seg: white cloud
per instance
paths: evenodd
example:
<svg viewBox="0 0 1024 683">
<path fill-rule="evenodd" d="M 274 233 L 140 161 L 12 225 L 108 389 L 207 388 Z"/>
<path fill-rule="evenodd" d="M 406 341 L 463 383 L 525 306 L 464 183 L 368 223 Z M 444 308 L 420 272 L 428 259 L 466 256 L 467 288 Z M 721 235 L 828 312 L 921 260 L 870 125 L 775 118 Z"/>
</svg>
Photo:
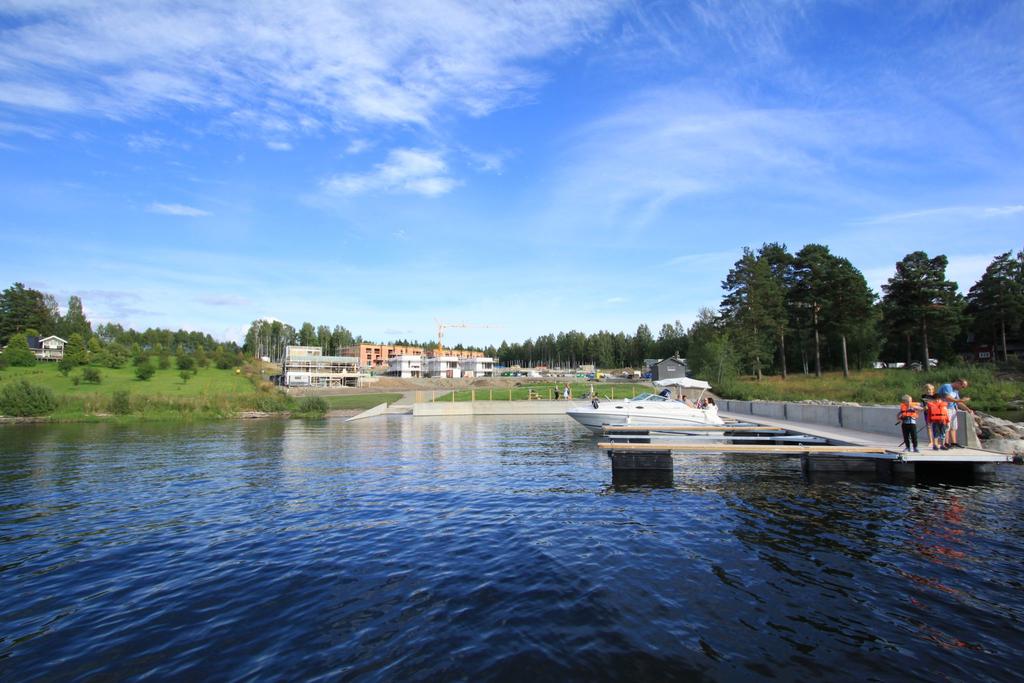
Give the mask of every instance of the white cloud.
<svg viewBox="0 0 1024 683">
<path fill-rule="evenodd" d="M 828 191 L 834 156 L 857 144 L 854 134 L 845 129 L 843 116 L 823 112 L 736 104 L 721 97 L 677 88 L 653 90 L 636 95 L 621 109 L 580 129 L 571 140 L 565 163 L 555 183 L 558 194 L 552 199 L 553 204 L 578 213 L 586 209 L 590 223 L 595 217 L 614 228 L 645 225 L 663 213 L 669 205 L 691 196 L 723 193 L 755 185 L 771 186 L 776 192 L 819 193 Z"/>
<path fill-rule="evenodd" d="M 353 139 L 344 152 L 348 155 L 357 155 L 371 148 L 374 144 L 370 141 L 365 139 Z"/>
<path fill-rule="evenodd" d="M 158 135 L 148 134 L 133 134 L 126 137 L 129 148 L 137 152 L 152 151 L 156 151 L 169 148 L 179 148 L 187 150 L 192 146 L 187 143 L 169 139 Z"/>
<path fill-rule="evenodd" d="M 209 306 L 224 307 L 239 307 L 248 306 L 253 303 L 251 299 L 232 294 L 212 294 L 198 297 L 194 300 Z"/>
<path fill-rule="evenodd" d="M 59 87 L 44 85 L 32 85 L 9 81 L 0 83 L 0 103 L 22 107 L 66 112 L 76 110 L 79 105 L 75 98 Z"/>
<path fill-rule="evenodd" d="M 147 208 L 148 212 L 175 216 L 196 217 L 209 216 L 210 212 L 190 206 L 179 204 L 151 203 Z"/>
<path fill-rule="evenodd" d="M 205 6 L 167 2 L 129 3 L 84 0 L 76 3 L 7 3 L 5 12 L 11 19 L 0 43 L 0 101 L 22 107 L 97 113 L 117 117 L 139 115 L 172 104 L 219 112 L 229 120 L 257 121 L 284 129 L 314 130 L 323 125 L 350 127 L 371 123 L 428 124 L 440 111 L 449 109 L 480 116 L 523 97 L 545 79 L 533 66 L 538 58 L 597 37 L 621 0 L 551 3 L 529 2 L 488 4 L 465 0 L 425 3 L 384 0 L 344 3 L 295 3 L 282 0 Z M 2 82 L 12 74 L 32 73 L 32 83 Z M 66 85 L 75 83 L 72 97 Z"/>
<path fill-rule="evenodd" d="M 995 207 L 973 206 L 952 206 L 932 208 L 898 213 L 885 214 L 869 218 L 855 223 L 862 225 L 874 225 L 904 222 L 912 222 L 924 219 L 949 218 L 966 219 L 985 219 L 1005 217 L 1024 213 L 1024 205 L 1008 205 Z"/>
<path fill-rule="evenodd" d="M 365 174 L 348 174 L 337 176 L 324 180 L 320 185 L 327 194 L 338 195 L 355 195 L 378 191 L 411 193 L 433 196 L 448 193 L 460 183 L 448 175 L 447 165 L 440 153 L 416 149 L 396 149 L 389 152 L 386 162 L 375 165 L 373 170 Z"/>
<path fill-rule="evenodd" d="M 277 151 L 288 151 L 292 150 L 292 146 L 289 142 L 273 141 L 269 141 L 265 144 L 270 150 Z"/>
<path fill-rule="evenodd" d="M 48 139 L 52 137 L 52 133 L 45 129 L 36 126 L 10 122 L 0 120 L 0 135 L 26 135 L 40 139 Z"/>
</svg>

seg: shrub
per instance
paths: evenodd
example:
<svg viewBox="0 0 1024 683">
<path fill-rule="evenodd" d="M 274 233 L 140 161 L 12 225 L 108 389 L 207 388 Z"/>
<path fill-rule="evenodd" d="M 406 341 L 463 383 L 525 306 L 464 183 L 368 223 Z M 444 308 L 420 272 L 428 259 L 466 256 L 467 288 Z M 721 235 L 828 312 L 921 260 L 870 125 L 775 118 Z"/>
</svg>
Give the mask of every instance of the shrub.
<svg viewBox="0 0 1024 683">
<path fill-rule="evenodd" d="M 5 369 L 8 365 L 8 360 L 6 356 L 2 353 L 0 353 L 0 370 L 1 370 Z"/>
<path fill-rule="evenodd" d="M 76 332 L 70 335 L 67 345 L 65 346 L 63 360 L 67 360 L 76 366 L 80 365 L 84 365 L 87 361 L 85 342 L 81 334 Z"/>
<path fill-rule="evenodd" d="M 131 404 L 130 393 L 125 390 L 119 390 L 112 393 L 110 400 L 110 412 L 117 415 L 125 415 L 131 413 Z"/>
<path fill-rule="evenodd" d="M 325 399 L 318 396 L 308 396 L 303 398 L 299 401 L 298 408 L 298 412 L 313 415 L 322 415 L 326 413 L 329 407 Z"/>
<path fill-rule="evenodd" d="M 31 384 L 24 380 L 6 385 L 0 393 L 0 413 L 12 416 L 35 416 L 49 414 L 56 408 L 56 401 L 52 393 L 48 389 Z"/>
<path fill-rule="evenodd" d="M 227 349 L 222 348 L 221 350 L 217 352 L 215 363 L 216 367 L 220 369 L 230 369 L 241 365 L 242 360 L 238 355 L 233 353 Z"/>
<path fill-rule="evenodd" d="M 82 371 L 82 380 L 88 383 L 97 384 L 101 383 L 101 374 L 98 369 L 91 367 L 85 367 Z"/>
<path fill-rule="evenodd" d="M 67 357 L 63 357 L 57 364 L 58 370 L 64 377 L 68 377 L 69 372 L 78 365 L 71 359 Z"/>
<path fill-rule="evenodd" d="M 80 376 L 76 374 L 71 376 L 71 381 L 74 386 L 78 386 L 80 384 L 81 380 L 81 376 Z"/>
<path fill-rule="evenodd" d="M 191 355 L 181 354 L 176 357 L 176 363 L 179 370 L 184 371 L 192 371 L 196 365 L 195 360 Z"/>
<path fill-rule="evenodd" d="M 195 371 L 183 369 L 179 371 L 179 375 L 184 383 L 187 383 L 192 377 Z"/>
<path fill-rule="evenodd" d="M 29 367 L 36 365 L 36 359 L 35 355 L 31 350 L 28 345 L 26 334 L 15 334 L 9 338 L 8 345 L 3 354 L 10 366 L 19 367 Z"/>
<path fill-rule="evenodd" d="M 137 366 L 135 372 L 137 378 L 142 381 L 147 381 L 152 378 L 156 370 L 148 361 Z"/>
<path fill-rule="evenodd" d="M 166 354 L 162 354 L 159 356 L 158 363 L 160 370 L 165 370 L 170 368 L 171 361 L 170 360 L 170 356 Z"/>
<path fill-rule="evenodd" d="M 112 343 L 103 348 L 97 357 L 97 362 L 101 365 L 113 369 L 121 368 L 130 358 L 130 353 L 123 345 L 116 343 Z"/>
</svg>

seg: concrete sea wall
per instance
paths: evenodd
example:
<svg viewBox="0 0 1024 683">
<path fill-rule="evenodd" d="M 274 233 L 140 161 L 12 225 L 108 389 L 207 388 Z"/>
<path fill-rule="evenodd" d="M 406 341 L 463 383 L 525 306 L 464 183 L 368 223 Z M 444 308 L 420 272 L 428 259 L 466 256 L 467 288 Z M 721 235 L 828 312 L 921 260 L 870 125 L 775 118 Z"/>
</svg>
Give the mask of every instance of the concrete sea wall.
<svg viewBox="0 0 1024 683">
<path fill-rule="evenodd" d="M 435 402 L 419 402 L 413 405 L 413 415 L 418 417 L 435 416 L 480 415 L 551 415 L 564 414 L 567 409 L 576 405 L 571 401 L 472 401 L 454 402 L 439 401 Z"/>
</svg>

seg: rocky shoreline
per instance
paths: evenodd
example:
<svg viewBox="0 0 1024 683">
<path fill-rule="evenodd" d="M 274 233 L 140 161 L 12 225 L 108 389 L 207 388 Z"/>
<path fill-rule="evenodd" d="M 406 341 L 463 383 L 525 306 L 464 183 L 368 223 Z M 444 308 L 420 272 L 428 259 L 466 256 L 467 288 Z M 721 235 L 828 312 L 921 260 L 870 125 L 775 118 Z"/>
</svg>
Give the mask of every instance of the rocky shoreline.
<svg viewBox="0 0 1024 683">
<path fill-rule="evenodd" d="M 1024 423 L 1014 422 L 976 411 L 975 416 L 976 430 L 986 449 L 1014 455 L 1024 455 Z"/>
</svg>

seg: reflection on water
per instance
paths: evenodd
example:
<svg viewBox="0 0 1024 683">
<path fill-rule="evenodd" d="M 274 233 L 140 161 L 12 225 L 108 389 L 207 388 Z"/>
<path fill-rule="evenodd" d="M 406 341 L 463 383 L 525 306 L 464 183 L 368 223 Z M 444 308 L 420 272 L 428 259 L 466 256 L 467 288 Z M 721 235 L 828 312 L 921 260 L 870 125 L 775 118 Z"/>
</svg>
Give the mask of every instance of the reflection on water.
<svg viewBox="0 0 1024 683">
<path fill-rule="evenodd" d="M 1022 555 L 1021 468 L 1006 467 L 992 484 L 892 485 L 872 482 L 806 480 L 797 459 L 751 455 L 677 456 L 674 473 L 654 479 L 614 477 L 594 438 L 566 418 L 418 419 L 397 417 L 366 421 L 261 421 L 175 426 L 31 425 L 0 429 L 0 679 L 155 678 L 579 679 L 892 679 L 1007 679 L 1016 674 L 1024 616 L 1019 567 Z"/>
</svg>

